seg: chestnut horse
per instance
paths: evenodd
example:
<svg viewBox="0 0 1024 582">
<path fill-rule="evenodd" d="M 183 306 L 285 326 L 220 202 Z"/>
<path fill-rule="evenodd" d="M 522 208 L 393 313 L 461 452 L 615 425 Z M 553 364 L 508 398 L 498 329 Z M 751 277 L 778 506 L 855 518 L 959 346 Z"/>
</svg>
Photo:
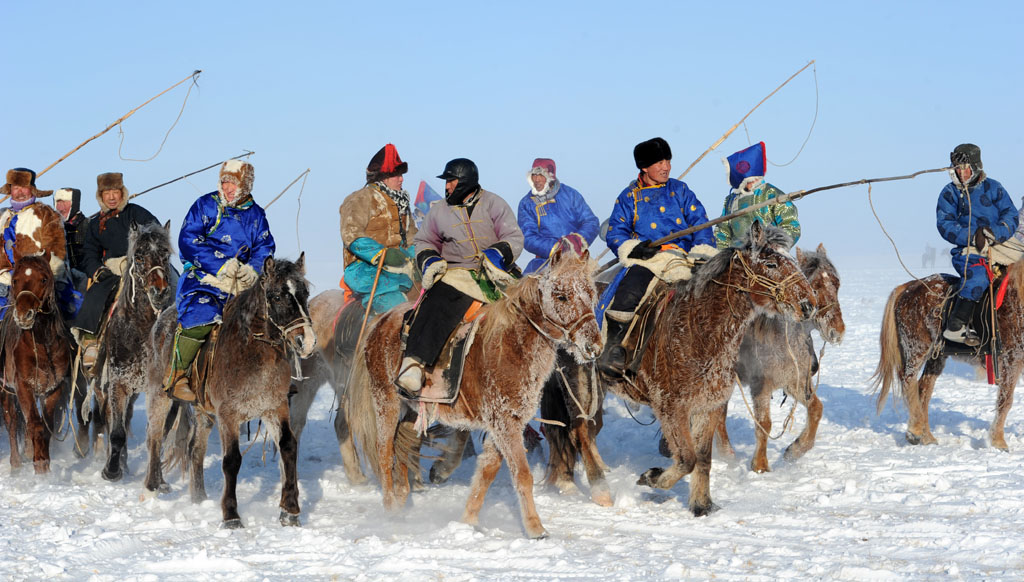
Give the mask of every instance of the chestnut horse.
<svg viewBox="0 0 1024 582">
<path fill-rule="evenodd" d="M 207 444 L 215 416 L 223 454 L 222 468 L 225 480 L 221 504 L 224 529 L 243 527 L 237 508 L 236 487 L 242 456 L 239 447 L 239 425 L 250 419 L 259 418 L 280 452 L 279 463 L 282 483 L 280 523 L 286 526 L 300 526 L 297 475 L 297 444 L 290 426 L 288 396 L 299 358 L 309 357 L 315 349 L 315 337 L 308 316 L 308 283 L 305 279 L 304 254 L 295 263 L 269 258 L 264 262 L 261 276 L 253 287 L 227 300 L 204 387 L 197 386 L 199 394 L 205 392 L 206 410 L 197 412 L 192 434 L 187 445 L 176 439 L 176 446 L 187 446 L 191 499 L 197 503 L 206 499 L 203 468 Z M 170 399 L 162 389 L 164 366 L 157 365 L 150 368 L 147 396 L 147 447 L 149 458 L 144 488 L 153 493 L 168 489 L 162 478 L 161 455 L 162 442 L 172 408 Z M 177 323 L 177 309 L 172 305 L 162 312 L 153 328 L 151 341 L 157 362 L 169 362 Z"/>
<path fill-rule="evenodd" d="M 555 250 L 550 268 L 542 274 L 529 276 L 508 287 L 506 297 L 483 308 L 479 330 L 466 356 L 460 394 L 454 404 L 427 405 L 441 424 L 464 430 L 482 429 L 488 433 L 473 476 L 471 492 L 461 520 L 476 525 L 486 492 L 499 471 L 503 458 L 507 461 L 518 498 L 525 533 L 533 539 L 547 535 L 534 506 L 533 482 L 526 456 L 522 432 L 537 410 L 543 385 L 555 366 L 556 344 L 568 347 L 579 361 L 591 361 L 601 352 L 602 340 L 593 312 L 597 293 L 590 278 L 593 266 L 587 251 L 579 258 L 573 251 Z M 398 510 L 408 498 L 408 466 L 398 462 L 399 480 L 392 477 L 396 459 L 407 459 L 418 440 L 395 439 L 403 407 L 394 384 L 402 354 L 399 334 L 404 315 L 413 306 L 408 302 L 380 316 L 369 328 L 364 342 L 359 348 L 349 383 L 346 411 L 351 429 L 380 480 L 385 509 Z M 442 368 L 433 370 L 434 382 L 442 381 Z"/>
<path fill-rule="evenodd" d="M 822 404 L 816 393 L 814 377 L 818 364 L 810 334 L 811 329 L 817 329 L 826 342 L 840 344 L 846 328 L 838 300 L 840 281 L 837 271 L 827 256 L 824 246 L 819 244 L 816 251 L 809 253 L 796 248 L 797 261 L 814 292 L 817 309 L 813 319 L 800 324 L 779 317 L 759 316 L 750 327 L 741 344 L 736 372 L 741 384 L 749 386 L 753 407 L 756 443 L 750 469 L 758 473 L 770 471 L 766 453 L 768 436 L 771 431 L 770 401 L 773 391 L 780 389 L 804 406 L 807 412 L 807 422 L 803 431 L 785 451 L 784 458 L 788 461 L 798 459 L 813 447 L 823 408 Z M 723 417 L 718 431 L 720 449 L 728 454 L 732 449 Z"/>
<path fill-rule="evenodd" d="M 174 291 L 170 283 L 172 249 L 169 236 L 170 221 L 163 226 L 154 223 L 141 226 L 131 225 L 129 231 L 126 267 L 103 336 L 97 361 L 93 369 L 97 374 L 99 408 L 109 435 L 107 460 L 101 474 L 108 481 L 120 481 L 127 468 L 127 421 L 130 417 L 130 409 L 138 394 L 144 391 L 149 368 L 162 368 L 161 362 L 155 361 L 149 336 L 157 317 L 174 299 Z"/>
<path fill-rule="evenodd" d="M 67 403 L 69 393 L 71 360 L 70 335 L 57 306 L 53 275 L 47 254 L 21 257 L 13 268 L 8 311 L 0 325 L 3 353 L 3 412 L 10 436 L 12 469 L 20 468 L 21 463 L 17 435 L 23 422 L 27 425 L 27 436 L 31 441 L 35 473 L 48 473 L 50 464 L 49 443 Z M 42 415 L 37 408 L 37 399 L 42 406 Z"/>
<path fill-rule="evenodd" d="M 937 377 L 942 373 L 947 357 L 943 350 L 941 309 L 947 298 L 956 294 L 961 280 L 952 276 L 936 274 L 922 279 L 907 282 L 895 288 L 890 295 L 884 310 L 880 339 L 881 349 L 880 360 L 873 376 L 873 386 L 880 389 L 876 407 L 880 413 L 895 382 L 909 411 L 908 427 L 905 436 L 910 444 L 933 444 L 937 442 L 929 427 L 928 409 Z M 996 414 L 990 427 L 991 445 L 997 449 L 1008 450 L 1004 435 L 1004 425 L 1012 404 L 1015 387 L 1024 367 L 1024 263 L 1018 262 L 1008 267 L 1006 275 L 1008 282 L 1002 307 L 995 314 L 1001 345 L 998 361 L 999 389 L 996 401 Z M 954 356 L 976 364 L 981 360 Z"/>
<path fill-rule="evenodd" d="M 809 317 L 814 309 L 814 293 L 793 258 L 777 249 L 783 237 L 789 237 L 780 230 L 754 222 L 743 245 L 722 250 L 706 263 L 696 268 L 691 279 L 673 284 L 671 297 L 655 325 L 635 378 L 609 381 L 609 389 L 633 401 L 649 406 L 661 424 L 674 464 L 665 469 L 652 467 L 641 476 L 639 484 L 669 489 L 684 476 L 692 473 L 688 506 L 693 515 L 702 516 L 713 510 L 709 484 L 713 436 L 724 415 L 724 406 L 733 391 L 734 370 L 741 342 L 752 320 L 761 313 L 776 313 L 799 320 Z"/>
</svg>

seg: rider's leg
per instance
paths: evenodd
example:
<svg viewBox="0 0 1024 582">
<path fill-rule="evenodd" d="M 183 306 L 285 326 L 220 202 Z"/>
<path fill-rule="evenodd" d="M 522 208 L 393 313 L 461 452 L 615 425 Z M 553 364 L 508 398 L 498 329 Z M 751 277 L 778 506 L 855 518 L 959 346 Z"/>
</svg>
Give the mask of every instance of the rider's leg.
<svg viewBox="0 0 1024 582">
<path fill-rule="evenodd" d="M 606 312 L 607 337 L 604 351 L 601 355 L 598 362 L 600 368 L 607 373 L 614 375 L 621 375 L 626 365 L 625 358 L 625 350 L 621 344 L 631 323 L 636 310 L 646 293 L 654 277 L 651 271 L 636 264 L 630 268 L 619 284 L 611 304 Z"/>
<path fill-rule="evenodd" d="M 405 353 L 399 369 L 399 375 L 396 382 L 400 387 L 411 393 L 417 392 L 421 389 L 424 377 L 424 368 L 434 365 L 449 337 L 456 328 L 473 302 L 473 298 L 445 283 L 439 281 L 425 294 L 409 330 Z"/>
<path fill-rule="evenodd" d="M 190 376 L 191 366 L 203 344 L 213 328 L 213 324 L 184 328 L 179 325 L 175 332 L 174 345 L 168 369 L 164 376 L 164 388 L 171 397 L 187 402 L 193 402 L 197 399 L 190 383 Z"/>
</svg>

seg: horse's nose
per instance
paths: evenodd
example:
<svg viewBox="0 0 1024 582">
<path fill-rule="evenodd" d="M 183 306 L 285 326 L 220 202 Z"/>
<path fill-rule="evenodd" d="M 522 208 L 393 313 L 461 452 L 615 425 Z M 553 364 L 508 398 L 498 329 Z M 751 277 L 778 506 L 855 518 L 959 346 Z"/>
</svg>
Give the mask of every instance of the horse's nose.
<svg viewBox="0 0 1024 582">
<path fill-rule="evenodd" d="M 801 311 L 805 319 L 806 318 L 810 318 L 813 314 L 815 309 L 813 305 L 810 301 L 806 299 L 802 299 L 799 303 Z"/>
</svg>

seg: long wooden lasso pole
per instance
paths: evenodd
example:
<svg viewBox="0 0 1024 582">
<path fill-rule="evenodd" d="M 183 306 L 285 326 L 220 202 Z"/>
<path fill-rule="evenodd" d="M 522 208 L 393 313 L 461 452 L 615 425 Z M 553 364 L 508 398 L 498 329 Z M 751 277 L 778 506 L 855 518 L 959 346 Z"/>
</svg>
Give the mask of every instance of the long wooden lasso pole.
<svg viewBox="0 0 1024 582">
<path fill-rule="evenodd" d="M 715 149 L 720 145 L 758 108 L 793 79 L 816 62 L 812 60 L 791 76 L 774 90 L 765 97 L 745 115 L 722 136 L 687 167 L 685 171 L 677 178 L 681 181 L 693 167 L 697 164 L 709 153 Z"/>
<path fill-rule="evenodd" d="M 225 162 L 221 161 L 178 177 L 129 196 L 129 200 L 154 190 L 191 176 L 213 168 Z M 253 155 L 256 152 L 246 150 L 245 153 L 229 158 L 229 160 L 234 160 Z"/>
</svg>

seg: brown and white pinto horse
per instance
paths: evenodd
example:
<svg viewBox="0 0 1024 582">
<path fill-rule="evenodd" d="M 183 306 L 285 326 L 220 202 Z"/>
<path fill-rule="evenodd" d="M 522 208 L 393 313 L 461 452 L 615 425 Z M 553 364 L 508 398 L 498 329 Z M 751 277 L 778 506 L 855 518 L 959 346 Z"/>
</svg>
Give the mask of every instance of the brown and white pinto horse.
<svg viewBox="0 0 1024 582">
<path fill-rule="evenodd" d="M 48 473 L 50 462 L 49 443 L 62 411 L 66 408 L 70 383 L 71 353 L 69 333 L 57 306 L 53 274 L 49 265 L 48 254 L 23 257 L 16 261 L 12 274 L 8 311 L 0 325 L 3 351 L 3 412 L 10 436 L 12 469 L 20 467 L 21 459 L 18 451 L 17 434 L 23 421 L 27 426 L 27 436 L 31 441 L 35 473 Z M 42 404 L 42 415 L 37 408 L 37 399 Z"/>
<path fill-rule="evenodd" d="M 705 515 L 713 510 L 709 484 L 713 435 L 723 418 L 724 406 L 733 391 L 733 376 L 741 342 L 751 321 L 760 313 L 778 313 L 799 320 L 810 316 L 814 309 L 814 293 L 793 258 L 778 249 L 779 240 L 787 235 L 778 229 L 761 227 L 760 222 L 754 222 L 743 246 L 722 250 L 705 264 L 695 269 L 691 280 L 674 284 L 673 294 L 655 326 L 635 379 L 610 382 L 609 389 L 631 400 L 650 406 L 661 425 L 674 463 L 666 469 L 652 467 L 641 476 L 639 483 L 660 488 L 670 488 L 684 476 L 692 473 L 688 506 L 695 516 Z"/>
<path fill-rule="evenodd" d="M 547 535 L 534 506 L 533 482 L 526 456 L 522 430 L 537 410 L 543 385 L 555 367 L 556 345 L 566 345 L 580 361 L 593 361 L 603 344 L 593 311 L 597 294 L 590 277 L 593 267 L 588 251 L 578 258 L 573 251 L 556 250 L 550 268 L 538 276 L 528 276 L 511 286 L 503 299 L 483 308 L 482 322 L 466 358 L 460 393 L 456 403 L 436 405 L 437 422 L 459 429 L 481 429 L 488 433 L 473 477 L 470 496 L 462 518 L 465 523 L 477 524 L 485 494 L 499 471 L 503 457 L 507 461 L 518 498 L 525 534 L 533 539 Z M 385 508 L 395 511 L 404 505 L 409 493 L 406 463 L 397 463 L 400 478 L 394 479 L 395 458 L 407 458 L 418 439 L 406 445 L 395 438 L 404 407 L 394 385 L 401 357 L 400 329 L 404 314 L 412 307 L 408 302 L 382 315 L 369 327 L 363 345 L 359 347 L 348 389 L 347 413 L 351 429 L 380 480 Z M 433 371 L 436 382 L 441 380 L 442 369 Z"/>
<path fill-rule="evenodd" d="M 959 278 L 937 274 L 918 280 L 910 281 L 895 288 L 890 295 L 884 310 L 880 339 L 881 349 L 880 360 L 873 376 L 875 388 L 880 388 L 876 409 L 881 412 L 892 389 L 898 381 L 897 390 L 908 407 L 909 417 L 906 438 L 910 444 L 933 444 L 937 442 L 929 427 L 928 408 L 937 378 L 942 373 L 947 357 L 943 352 L 942 324 L 942 306 L 946 298 L 956 293 Z M 990 426 L 991 445 L 997 449 L 1008 450 L 1004 435 L 1004 425 L 1012 404 L 1015 387 L 1024 367 L 1024 261 L 1009 266 L 1006 275 L 1008 282 L 1002 307 L 995 314 L 1001 345 L 998 361 L 999 387 L 996 402 L 996 414 Z M 977 364 L 979 359 L 956 357 Z"/>
</svg>

